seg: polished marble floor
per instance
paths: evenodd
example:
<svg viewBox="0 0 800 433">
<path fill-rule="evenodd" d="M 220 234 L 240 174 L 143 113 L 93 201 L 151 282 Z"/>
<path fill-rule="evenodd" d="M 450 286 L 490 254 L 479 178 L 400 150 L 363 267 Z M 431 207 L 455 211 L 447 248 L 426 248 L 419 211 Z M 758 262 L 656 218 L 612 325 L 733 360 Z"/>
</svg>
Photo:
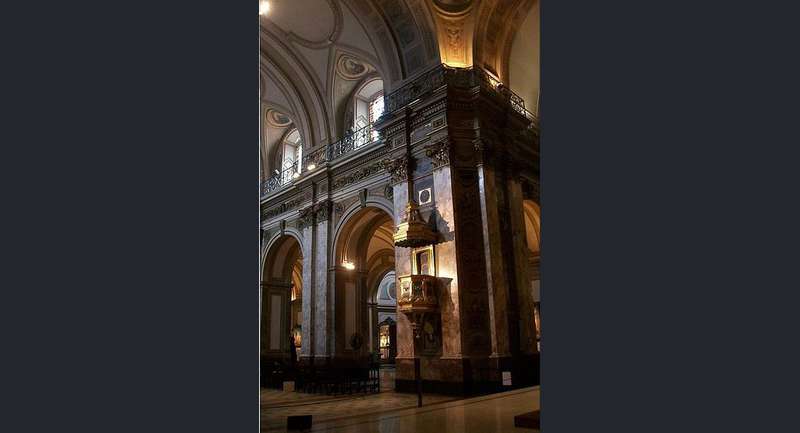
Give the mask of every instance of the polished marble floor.
<svg viewBox="0 0 800 433">
<path fill-rule="evenodd" d="M 353 398 L 329 398 L 324 401 L 312 401 L 308 395 L 293 396 L 292 403 L 285 399 L 281 405 L 269 404 L 265 407 L 263 397 L 265 392 L 275 401 L 280 401 L 277 391 L 262 391 L 262 432 L 286 432 L 285 423 L 287 414 L 311 414 L 314 420 L 311 432 L 362 433 L 409 433 L 413 432 L 456 433 L 485 433 L 518 432 L 534 433 L 538 430 L 514 428 L 514 416 L 539 408 L 539 387 L 532 387 L 497 394 L 467 399 L 454 399 L 442 396 L 425 395 L 423 408 L 416 408 L 416 395 L 388 392 Z"/>
</svg>

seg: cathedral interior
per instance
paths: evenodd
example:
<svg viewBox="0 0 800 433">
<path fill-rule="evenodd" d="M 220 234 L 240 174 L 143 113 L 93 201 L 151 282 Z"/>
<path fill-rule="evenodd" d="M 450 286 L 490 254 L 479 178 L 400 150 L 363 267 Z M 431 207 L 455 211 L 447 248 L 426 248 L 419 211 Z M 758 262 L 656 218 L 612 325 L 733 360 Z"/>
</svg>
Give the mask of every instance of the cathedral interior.
<svg viewBox="0 0 800 433">
<path fill-rule="evenodd" d="M 324 395 L 377 392 L 397 399 L 416 393 L 463 398 L 510 392 L 539 384 L 541 325 L 540 321 L 539 52 L 539 0 L 260 0 L 259 128 L 261 241 L 260 330 L 261 388 L 286 390 L 285 383 L 292 382 L 293 394 Z"/>
</svg>

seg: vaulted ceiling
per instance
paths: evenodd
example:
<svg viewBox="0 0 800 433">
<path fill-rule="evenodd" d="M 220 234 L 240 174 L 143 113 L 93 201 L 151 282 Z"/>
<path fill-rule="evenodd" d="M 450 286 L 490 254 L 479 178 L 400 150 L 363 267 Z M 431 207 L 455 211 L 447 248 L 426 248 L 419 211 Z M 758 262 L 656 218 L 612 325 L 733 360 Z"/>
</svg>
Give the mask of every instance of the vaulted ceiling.
<svg viewBox="0 0 800 433">
<path fill-rule="evenodd" d="M 508 63 L 516 33 L 515 28 L 525 22 L 537 0 L 270 0 L 270 12 L 260 18 L 260 69 L 261 143 L 262 161 L 272 160 L 283 135 L 297 127 L 307 151 L 340 139 L 345 131 L 345 106 L 365 82 L 380 76 L 385 93 L 389 92 L 432 66 L 443 62 L 455 66 L 480 64 L 506 82 L 515 66 Z M 536 89 L 538 99 L 538 62 L 537 58 L 535 87 L 530 80 L 516 80 Z M 517 62 L 517 68 L 526 76 L 525 62 Z M 538 46 L 538 14 L 535 32 Z"/>
</svg>

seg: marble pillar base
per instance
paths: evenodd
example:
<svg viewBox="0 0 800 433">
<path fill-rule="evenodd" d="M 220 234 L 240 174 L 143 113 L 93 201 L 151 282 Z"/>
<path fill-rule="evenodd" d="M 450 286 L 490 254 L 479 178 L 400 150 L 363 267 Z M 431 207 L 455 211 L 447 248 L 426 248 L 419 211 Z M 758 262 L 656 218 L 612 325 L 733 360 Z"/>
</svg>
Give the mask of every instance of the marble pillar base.
<svg viewBox="0 0 800 433">
<path fill-rule="evenodd" d="M 421 369 L 423 392 L 450 395 L 466 396 L 498 392 L 539 384 L 539 358 L 521 355 L 513 357 L 451 358 L 421 357 Z M 396 363 L 395 390 L 399 392 L 416 392 L 416 384 L 414 374 L 414 358 L 397 358 Z M 504 385 L 502 371 L 511 372 L 511 385 Z"/>
</svg>

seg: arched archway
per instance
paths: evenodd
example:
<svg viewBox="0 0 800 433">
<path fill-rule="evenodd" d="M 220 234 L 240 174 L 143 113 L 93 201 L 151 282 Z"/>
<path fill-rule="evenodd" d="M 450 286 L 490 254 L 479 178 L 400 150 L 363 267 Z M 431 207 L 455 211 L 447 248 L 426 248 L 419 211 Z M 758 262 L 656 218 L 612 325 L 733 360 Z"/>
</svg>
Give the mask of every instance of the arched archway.
<svg viewBox="0 0 800 433">
<path fill-rule="evenodd" d="M 334 262 L 335 315 L 342 319 L 335 322 L 335 352 L 339 357 L 359 359 L 371 354 L 379 357 L 377 328 L 378 320 L 378 305 L 376 296 L 381 282 L 388 274 L 394 272 L 395 258 L 393 236 L 394 230 L 393 217 L 385 210 L 375 206 L 366 206 L 359 209 L 352 209 L 347 215 L 337 231 L 332 255 Z"/>
<path fill-rule="evenodd" d="M 294 235 L 284 234 L 275 238 L 268 243 L 262 269 L 261 294 L 261 351 L 262 373 L 266 373 L 274 363 L 289 365 L 295 361 L 299 350 L 296 329 L 302 322 L 302 278 L 303 256 L 301 244 Z"/>
<path fill-rule="evenodd" d="M 371 326 L 374 348 L 370 351 L 377 352 L 381 363 L 394 364 L 397 353 L 396 328 L 397 318 L 397 304 L 396 273 L 393 268 L 382 275 L 377 281 L 371 282 L 369 286 L 374 288 L 371 293 L 369 305 L 373 312 L 371 316 Z"/>
</svg>

